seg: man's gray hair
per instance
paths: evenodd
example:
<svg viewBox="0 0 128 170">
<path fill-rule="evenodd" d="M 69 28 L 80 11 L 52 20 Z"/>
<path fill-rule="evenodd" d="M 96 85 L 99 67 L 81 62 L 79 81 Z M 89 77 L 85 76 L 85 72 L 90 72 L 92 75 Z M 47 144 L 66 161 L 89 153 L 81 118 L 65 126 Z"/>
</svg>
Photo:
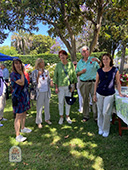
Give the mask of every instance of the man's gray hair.
<svg viewBox="0 0 128 170">
<path fill-rule="evenodd" d="M 2 66 L 6 67 L 5 63 L 1 63 L 1 67 Z"/>
<path fill-rule="evenodd" d="M 87 49 L 90 50 L 88 46 L 84 45 L 85 46 L 81 47 L 80 52 L 81 54 L 83 49 Z"/>
</svg>

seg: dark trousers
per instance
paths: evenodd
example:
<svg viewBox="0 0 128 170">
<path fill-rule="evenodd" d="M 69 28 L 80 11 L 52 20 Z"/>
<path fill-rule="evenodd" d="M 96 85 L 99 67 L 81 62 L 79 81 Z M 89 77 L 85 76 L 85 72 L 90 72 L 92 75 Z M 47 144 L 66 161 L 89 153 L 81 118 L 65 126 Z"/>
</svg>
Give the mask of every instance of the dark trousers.
<svg viewBox="0 0 128 170">
<path fill-rule="evenodd" d="M 9 99 L 9 94 L 8 85 L 6 83 L 6 100 Z M 8 79 L 5 79 L 5 82 L 8 83 Z"/>
</svg>

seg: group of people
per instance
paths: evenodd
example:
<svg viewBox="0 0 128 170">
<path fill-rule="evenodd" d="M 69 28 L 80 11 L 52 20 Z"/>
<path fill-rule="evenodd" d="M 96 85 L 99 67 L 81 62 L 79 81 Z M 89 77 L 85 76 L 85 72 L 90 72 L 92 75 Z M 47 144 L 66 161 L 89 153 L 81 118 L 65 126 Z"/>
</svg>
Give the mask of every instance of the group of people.
<svg viewBox="0 0 128 170">
<path fill-rule="evenodd" d="M 119 72 L 117 68 L 113 66 L 113 61 L 110 54 L 106 53 L 103 55 L 101 61 L 97 58 L 90 56 L 89 48 L 86 46 L 81 47 L 81 53 L 82 57 L 78 63 L 76 61 L 72 62 L 67 61 L 68 55 L 65 50 L 61 50 L 58 55 L 61 61 L 56 65 L 53 80 L 51 80 L 48 70 L 45 70 L 45 66 L 44 61 L 41 57 L 37 59 L 35 65 L 35 69 L 32 74 L 32 80 L 36 85 L 36 108 L 37 112 L 35 121 L 38 126 L 38 128 L 42 128 L 42 111 L 44 106 L 45 122 L 50 125 L 52 124 L 50 117 L 50 111 L 49 106 L 51 93 L 50 86 L 55 86 L 55 92 L 58 96 L 59 121 L 58 124 L 62 125 L 64 121 L 64 103 L 65 105 L 65 119 L 69 124 L 73 123 L 70 117 L 70 105 L 68 105 L 65 99 L 65 96 L 71 96 L 71 93 L 75 90 L 76 84 L 79 97 L 80 111 L 82 107 L 83 115 L 83 122 L 87 122 L 90 118 L 89 111 L 89 106 L 90 96 L 92 99 L 92 108 L 94 121 L 96 121 L 98 125 L 98 134 L 104 137 L 108 137 L 110 130 L 110 119 L 112 112 L 113 104 L 114 100 L 115 86 L 115 82 L 120 96 L 124 96 L 121 93 L 121 87 L 120 83 Z M 12 88 L 12 97 L 13 111 L 16 115 L 15 119 L 14 124 L 16 135 L 16 141 L 23 142 L 27 138 L 19 134 L 21 130 L 22 133 L 30 133 L 31 129 L 25 127 L 26 112 L 30 107 L 30 102 L 28 90 L 28 82 L 24 74 L 24 68 L 22 62 L 19 58 L 14 58 L 12 66 L 12 72 L 10 75 L 11 84 Z"/>
</svg>

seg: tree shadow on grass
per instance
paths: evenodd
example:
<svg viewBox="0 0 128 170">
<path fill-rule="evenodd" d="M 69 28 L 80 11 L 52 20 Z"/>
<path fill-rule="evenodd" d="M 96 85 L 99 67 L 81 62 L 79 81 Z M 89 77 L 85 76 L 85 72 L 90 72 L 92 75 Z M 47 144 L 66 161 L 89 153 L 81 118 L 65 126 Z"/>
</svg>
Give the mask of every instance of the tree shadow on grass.
<svg viewBox="0 0 128 170">
<path fill-rule="evenodd" d="M 29 115 L 26 120 L 26 126 L 31 128 L 33 131 L 29 134 L 23 134 L 27 137 L 27 141 L 21 143 L 15 142 L 15 134 L 13 124 L 13 117 L 7 122 L 6 126 L 2 127 L 1 140 L 1 154 L 0 162 L 1 160 L 0 169 L 16 169 L 49 170 L 83 170 L 90 170 L 111 169 L 118 170 L 122 169 L 125 170 L 127 167 L 127 150 L 125 149 L 127 142 L 127 132 L 124 132 L 122 137 L 119 137 L 118 132 L 118 124 L 111 125 L 111 132 L 108 138 L 104 138 L 98 135 L 98 129 L 96 124 L 93 120 L 91 112 L 91 118 L 88 122 L 84 123 L 81 122 L 83 115 L 77 111 L 78 109 L 78 100 L 71 108 L 71 113 L 70 115 L 73 121 L 73 122 L 70 126 L 65 120 L 63 125 L 58 125 L 59 118 L 58 109 L 58 105 L 57 96 L 53 95 L 51 100 L 50 107 L 52 125 L 42 124 L 44 125 L 42 129 L 38 129 L 36 123 L 35 125 L 36 110 L 35 106 L 31 109 Z M 21 148 L 22 152 L 22 161 L 18 163 L 10 163 L 8 159 L 9 150 L 13 145 L 17 145 Z M 9 119 L 12 113 L 13 112 L 9 111 L 4 113 Z M 44 115 L 43 118 L 44 121 Z"/>
</svg>

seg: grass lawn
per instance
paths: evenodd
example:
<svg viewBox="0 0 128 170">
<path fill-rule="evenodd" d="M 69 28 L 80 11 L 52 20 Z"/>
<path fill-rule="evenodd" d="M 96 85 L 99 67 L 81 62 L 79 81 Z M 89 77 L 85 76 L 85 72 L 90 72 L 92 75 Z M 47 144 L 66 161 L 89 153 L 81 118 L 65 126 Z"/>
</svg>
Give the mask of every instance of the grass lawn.
<svg viewBox="0 0 128 170">
<path fill-rule="evenodd" d="M 38 129 L 37 125 L 35 124 L 36 110 L 35 104 L 29 111 L 29 115 L 26 120 L 26 127 L 32 128 L 32 133 L 23 135 L 27 137 L 27 141 L 20 143 L 16 142 L 15 139 L 14 122 L 12 109 L 11 104 L 11 99 L 8 100 L 6 106 L 4 116 L 9 121 L 3 122 L 4 126 L 0 128 L 0 170 L 128 170 L 128 131 L 123 131 L 122 138 L 118 134 L 118 124 L 116 121 L 114 125 L 111 124 L 111 130 L 110 134 L 108 138 L 104 138 L 98 135 L 98 129 L 96 123 L 94 122 L 91 113 L 91 118 L 88 122 L 84 123 L 80 120 L 82 119 L 82 114 L 78 112 L 78 99 L 72 107 L 70 115 L 73 121 L 73 122 L 70 126 L 65 120 L 63 125 L 58 124 L 59 117 L 58 110 L 58 104 L 57 95 L 52 91 L 52 96 L 50 104 L 50 109 L 52 125 L 47 125 L 45 122 L 42 129 Z M 21 147 L 22 157 L 22 161 L 17 163 L 9 162 L 9 150 L 13 145 Z M 44 113 L 43 115 L 43 121 L 44 119 Z"/>
</svg>

